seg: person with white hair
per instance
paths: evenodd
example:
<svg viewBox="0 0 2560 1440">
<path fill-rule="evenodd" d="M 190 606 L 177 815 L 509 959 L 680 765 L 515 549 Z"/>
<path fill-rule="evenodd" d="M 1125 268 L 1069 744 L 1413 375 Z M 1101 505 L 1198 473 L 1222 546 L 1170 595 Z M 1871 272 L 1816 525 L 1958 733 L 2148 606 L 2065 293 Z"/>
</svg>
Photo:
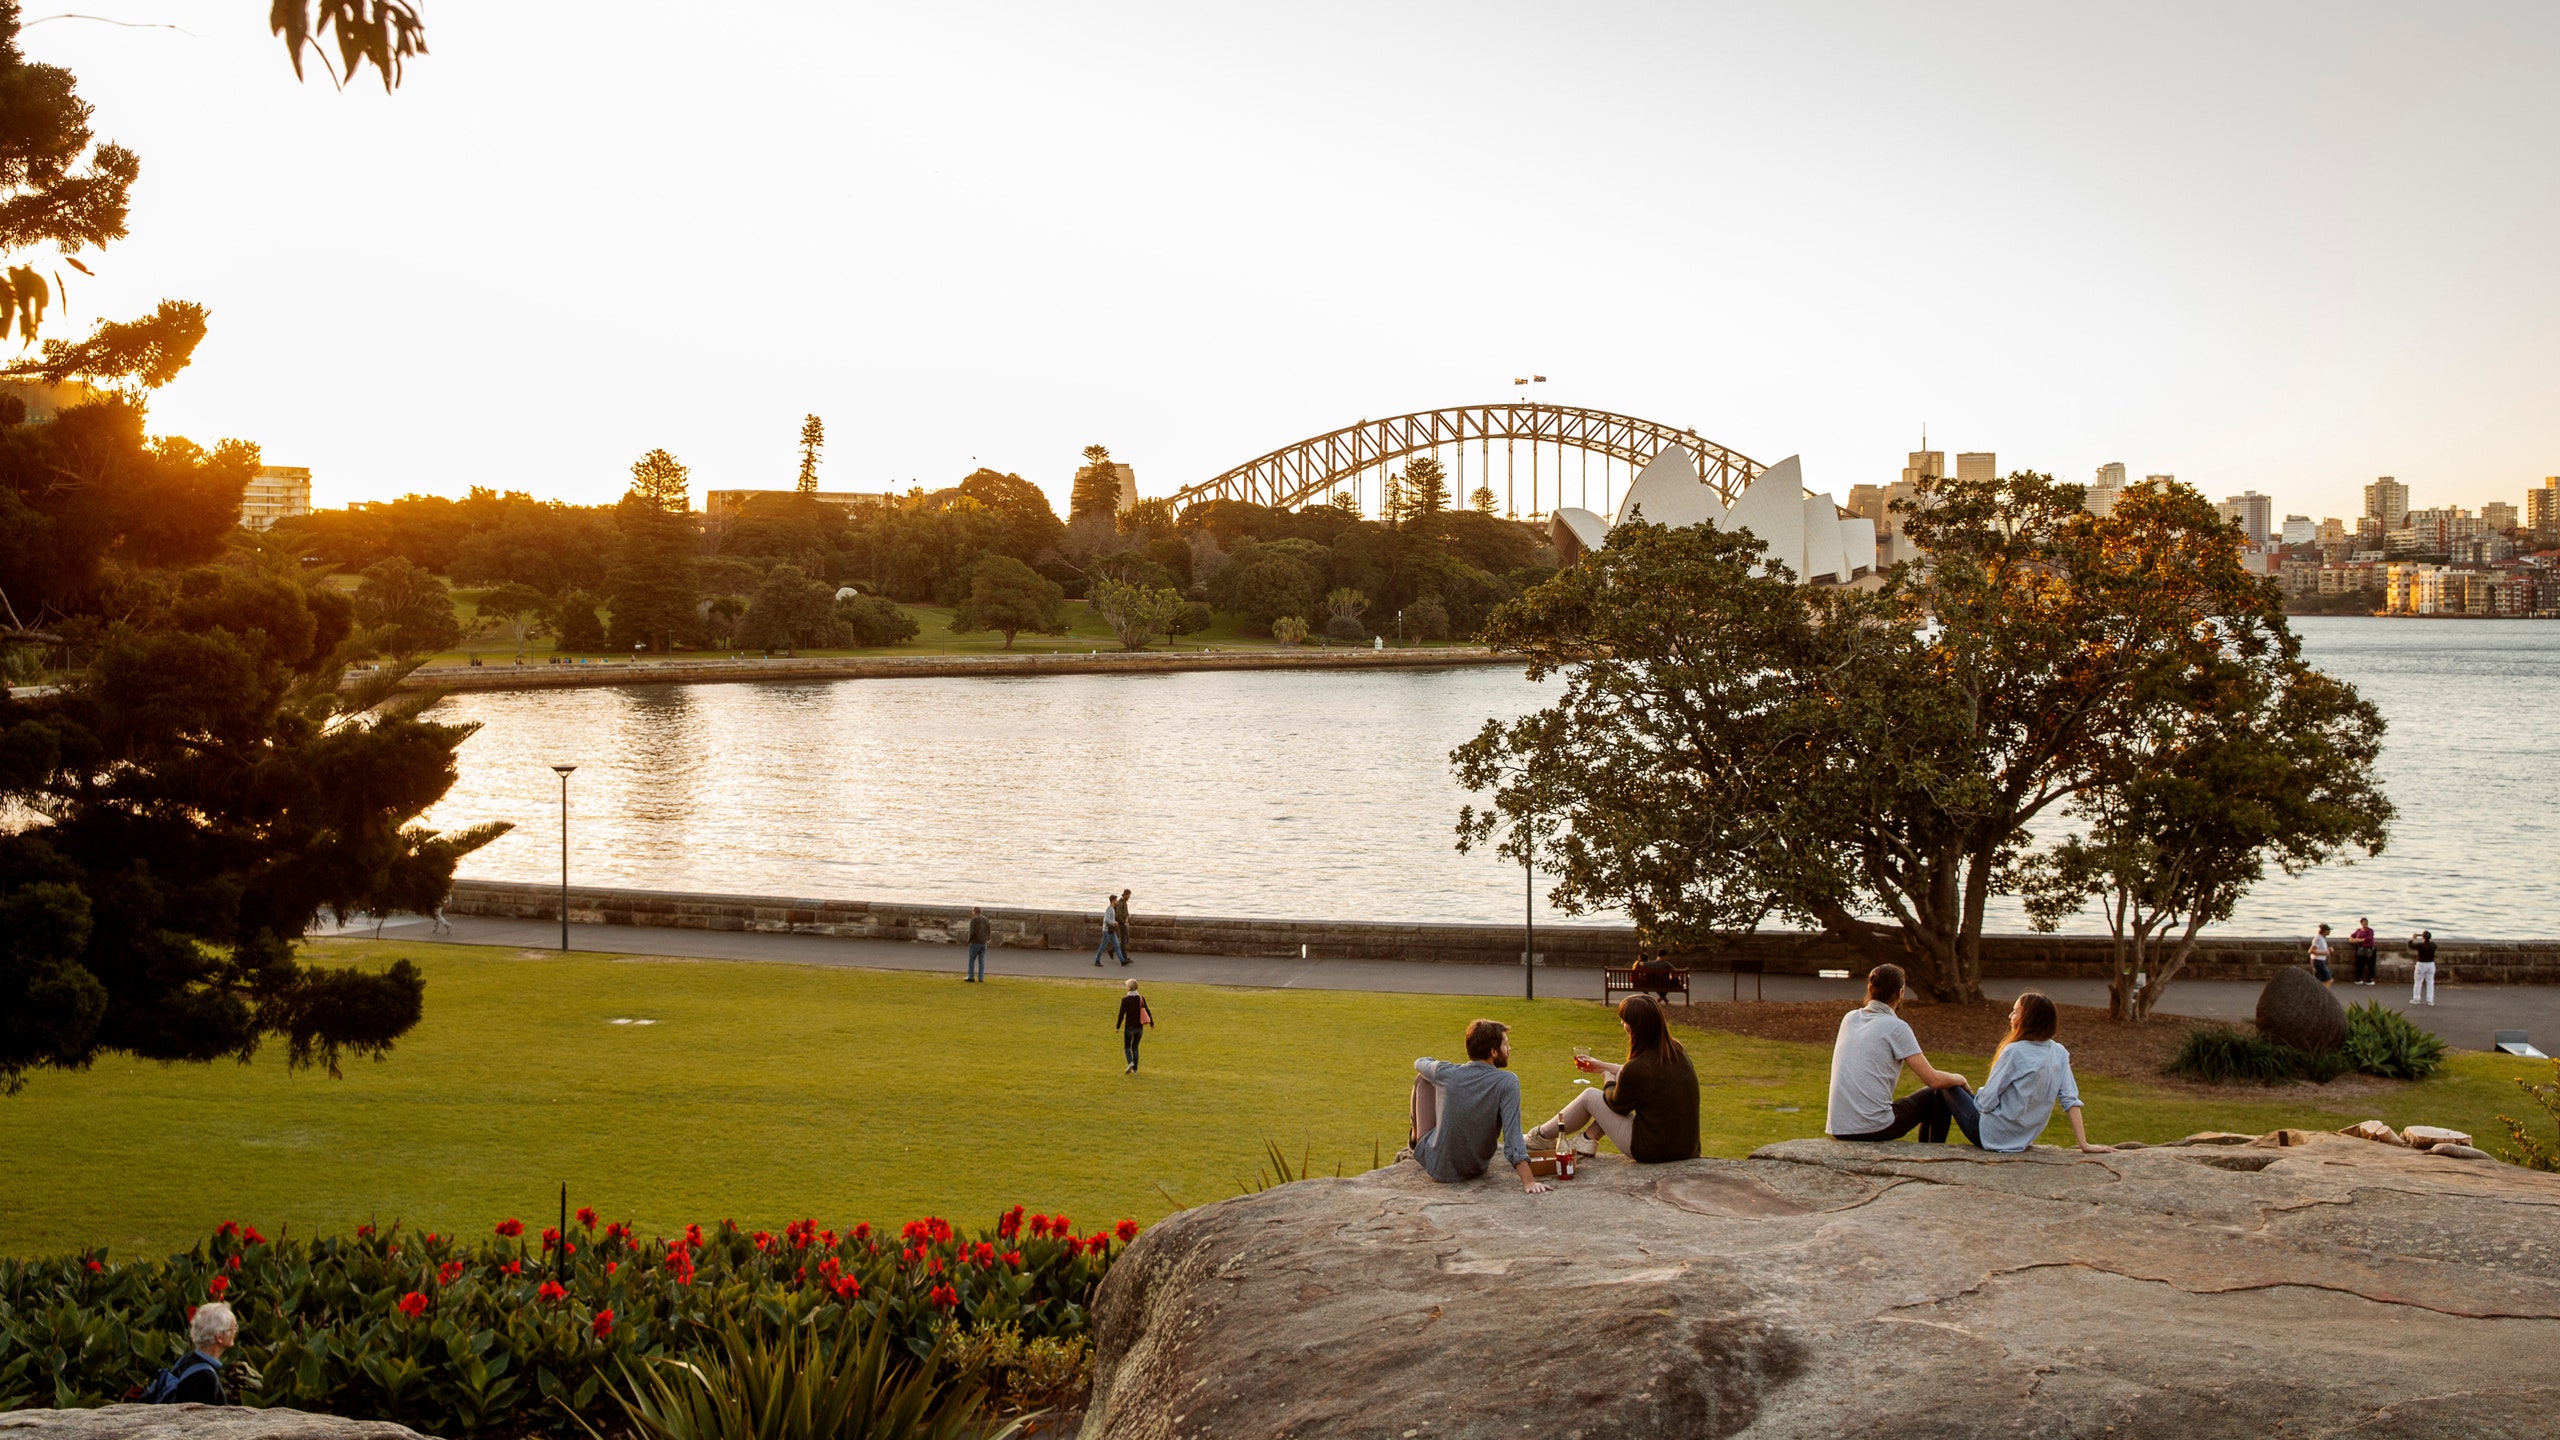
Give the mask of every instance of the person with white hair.
<svg viewBox="0 0 2560 1440">
<path fill-rule="evenodd" d="M 143 1397 L 149 1403 L 178 1403 L 229 1404 L 221 1379 L 222 1355 L 237 1343 L 237 1322 L 231 1307 L 218 1301 L 198 1307 L 188 1323 L 192 1351 L 155 1378 Z"/>
</svg>

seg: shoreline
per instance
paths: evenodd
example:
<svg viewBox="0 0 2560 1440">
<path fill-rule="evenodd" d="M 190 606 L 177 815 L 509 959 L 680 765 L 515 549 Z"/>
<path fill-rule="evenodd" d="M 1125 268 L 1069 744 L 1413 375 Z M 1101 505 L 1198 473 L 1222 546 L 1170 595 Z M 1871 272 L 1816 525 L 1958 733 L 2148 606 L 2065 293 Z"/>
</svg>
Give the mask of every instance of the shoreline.
<svg viewBox="0 0 2560 1440">
<path fill-rule="evenodd" d="M 1321 649 L 1298 652 L 1270 650 L 934 655 L 890 655 L 757 659 L 606 660 L 592 665 L 505 665 L 424 667 L 401 680 L 399 689 L 471 692 L 682 684 L 780 683 L 858 679 L 1172 673 L 1237 670 L 1386 670 L 1522 664 L 1519 658 L 1472 646 L 1422 650 Z"/>
</svg>

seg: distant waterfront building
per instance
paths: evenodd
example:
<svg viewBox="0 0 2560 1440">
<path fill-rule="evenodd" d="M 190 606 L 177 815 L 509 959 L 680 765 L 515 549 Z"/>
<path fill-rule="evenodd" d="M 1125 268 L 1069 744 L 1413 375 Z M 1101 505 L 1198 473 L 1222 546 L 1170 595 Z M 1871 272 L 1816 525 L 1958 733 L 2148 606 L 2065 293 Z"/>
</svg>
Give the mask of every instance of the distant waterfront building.
<svg viewBox="0 0 2560 1440">
<path fill-rule="evenodd" d="M 2517 506 L 2503 502 L 2492 501 L 2482 504 L 2479 513 L 2480 524 L 2487 529 L 2502 532 L 2517 529 L 2519 522 L 2519 511 Z"/>
<path fill-rule="evenodd" d="M 2287 515 L 2283 523 L 2280 540 L 2285 547 L 2314 545 L 2317 540 L 2317 528 L 2311 517 L 2300 515 Z"/>
<path fill-rule="evenodd" d="M 2541 485 L 2526 491 L 2523 519 L 2524 526 L 2533 531 L 2545 544 L 2560 542 L 2560 477 L 2546 477 Z"/>
<path fill-rule="evenodd" d="M 1957 455 L 1957 478 L 1966 481 L 1991 481 L 1997 479 L 1996 452 L 1968 452 Z"/>
<path fill-rule="evenodd" d="M 269 531 L 280 519 L 311 514 L 311 471 L 306 467 L 265 466 L 261 468 L 244 489 L 240 510 L 240 523 L 243 528 L 254 531 Z"/>
<path fill-rule="evenodd" d="M 2364 515 L 2375 523 L 2370 527 L 2379 534 L 2402 528 L 2409 508 L 2409 488 L 2389 476 L 2384 476 L 2364 487 L 2365 508 Z"/>
<path fill-rule="evenodd" d="M 763 502 L 787 502 L 801 492 L 784 489 L 719 489 L 705 491 L 704 511 L 707 518 L 715 522 L 734 518 L 752 504 Z M 820 503 L 848 511 L 864 506 L 879 505 L 895 500 L 895 492 L 821 492 L 809 496 Z"/>
<path fill-rule="evenodd" d="M 2217 508 L 2226 519 L 2240 525 L 2253 543 L 2264 545 L 2272 537 L 2272 498 L 2250 489 L 2241 495 L 2229 497 Z"/>
</svg>

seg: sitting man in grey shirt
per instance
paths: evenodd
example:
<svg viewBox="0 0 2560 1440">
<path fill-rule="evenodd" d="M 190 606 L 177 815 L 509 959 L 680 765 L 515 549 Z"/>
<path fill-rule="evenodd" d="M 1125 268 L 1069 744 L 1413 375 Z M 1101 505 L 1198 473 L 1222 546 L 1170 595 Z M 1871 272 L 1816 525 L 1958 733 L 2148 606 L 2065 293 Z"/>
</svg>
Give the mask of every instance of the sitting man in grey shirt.
<svg viewBox="0 0 2560 1440">
<path fill-rule="evenodd" d="M 1888 963 L 1874 968 L 1867 979 L 1867 1004 L 1843 1015 L 1832 1060 L 1826 1132 L 1837 1140 L 1894 1141 L 1918 1126 L 1918 1139 L 1926 1144 L 1946 1141 L 1952 1122 L 1961 1122 L 1970 1137 L 1974 1129 L 1974 1107 L 1965 1076 L 1937 1070 L 1928 1061 L 1908 1023 L 1896 1014 L 1906 989 L 1902 968 Z M 1926 1087 L 1896 1101 L 1893 1092 L 1906 1065 Z"/>
<path fill-rule="evenodd" d="M 1412 1157 L 1436 1180 L 1449 1184 L 1481 1177 L 1497 1147 L 1515 1170 L 1527 1194 L 1545 1193 L 1552 1187 L 1533 1178 L 1521 1122 L 1522 1099 L 1519 1079 L 1507 1069 L 1510 1054 L 1505 1024 L 1481 1019 L 1469 1024 L 1464 1042 L 1469 1061 L 1461 1066 L 1426 1057 L 1415 1061 L 1417 1076 L 1412 1095 Z"/>
</svg>

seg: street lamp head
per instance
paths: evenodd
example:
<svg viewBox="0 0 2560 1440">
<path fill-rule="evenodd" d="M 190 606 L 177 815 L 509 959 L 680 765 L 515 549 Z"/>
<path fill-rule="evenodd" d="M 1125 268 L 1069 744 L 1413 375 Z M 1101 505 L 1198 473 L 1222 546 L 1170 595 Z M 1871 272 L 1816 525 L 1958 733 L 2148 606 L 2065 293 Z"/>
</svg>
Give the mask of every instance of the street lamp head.
<svg viewBox="0 0 2560 1440">
<path fill-rule="evenodd" d="M 555 764 L 551 767 L 557 773 L 565 778 L 578 767 L 574 764 Z"/>
</svg>

